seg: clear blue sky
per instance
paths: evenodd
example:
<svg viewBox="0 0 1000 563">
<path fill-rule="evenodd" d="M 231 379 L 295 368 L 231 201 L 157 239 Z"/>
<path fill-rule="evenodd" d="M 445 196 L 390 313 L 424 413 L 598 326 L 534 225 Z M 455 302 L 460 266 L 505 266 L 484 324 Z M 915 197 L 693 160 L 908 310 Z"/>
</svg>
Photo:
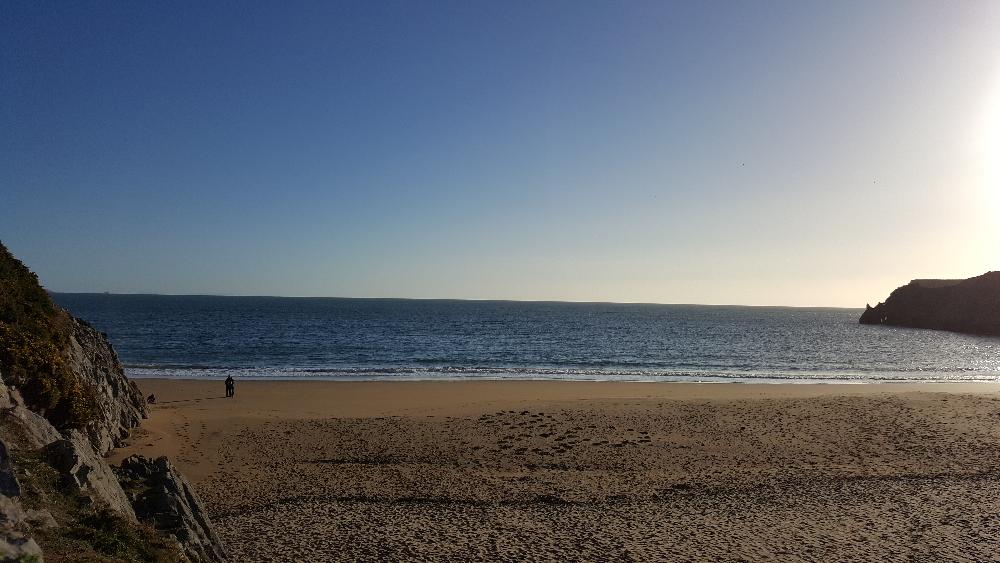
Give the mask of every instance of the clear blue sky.
<svg viewBox="0 0 1000 563">
<path fill-rule="evenodd" d="M 1000 3 L 996 2 L 319 2 L 6 2 L 0 3 L 0 239 L 55 291 L 75 291 L 537 299 L 862 306 L 911 278 L 969 276 L 1000 267 L 1000 170 Z"/>
</svg>

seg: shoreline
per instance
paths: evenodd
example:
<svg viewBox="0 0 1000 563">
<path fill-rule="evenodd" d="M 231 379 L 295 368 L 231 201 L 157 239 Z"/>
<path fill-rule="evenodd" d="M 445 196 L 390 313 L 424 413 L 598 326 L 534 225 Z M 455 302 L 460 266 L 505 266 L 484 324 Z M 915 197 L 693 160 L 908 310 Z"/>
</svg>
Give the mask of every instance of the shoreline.
<svg viewBox="0 0 1000 563">
<path fill-rule="evenodd" d="M 580 377 L 508 376 L 470 375 L 462 377 L 450 376 L 428 377 L 416 375 L 361 375 L 297 376 L 244 375 L 248 370 L 232 369 L 219 374 L 193 375 L 166 375 L 160 374 L 146 375 L 125 371 L 130 380 L 140 380 L 221 381 L 231 374 L 239 381 L 263 381 L 372 382 L 505 382 L 629 383 L 777 385 L 844 385 L 917 384 L 1000 384 L 1000 375 L 980 378 L 936 378 L 918 379 L 914 378 L 813 376 L 809 377 L 759 376 L 748 377 L 722 376 L 649 376 L 644 379 Z"/>
<path fill-rule="evenodd" d="M 237 377 L 235 382 L 240 389 L 266 389 L 273 391 L 281 387 L 297 388 L 334 386 L 364 394 L 367 390 L 391 386 L 407 386 L 414 389 L 435 388 L 466 391 L 473 388 L 519 389 L 512 394 L 499 395 L 503 397 L 517 397 L 521 400 L 571 400 L 591 398 L 620 398 L 633 396 L 620 391 L 641 389 L 654 392 L 632 398 L 688 399 L 703 394 L 694 391 L 700 389 L 716 389 L 710 394 L 719 399 L 735 399 L 748 397 L 743 391 L 728 392 L 739 389 L 750 390 L 749 396 L 773 395 L 778 396 L 790 395 L 792 389 L 803 391 L 806 395 L 836 393 L 850 389 L 854 392 L 877 393 L 891 389 L 891 393 L 920 392 L 938 392 L 984 394 L 1000 393 L 1000 381 L 970 380 L 926 380 L 918 381 L 896 380 L 861 381 L 850 380 L 824 381 L 673 381 L 536 379 L 483 378 L 451 379 L 405 379 L 375 378 L 371 379 L 323 378 L 271 378 Z M 148 377 L 130 378 L 142 387 L 162 392 L 188 393 L 195 389 L 209 393 L 222 388 L 223 376 L 190 378 L 182 377 Z M 618 393 L 604 395 L 595 391 L 615 389 Z M 534 397 L 525 393 L 529 389 L 543 393 Z M 493 401 L 484 399 L 485 404 Z"/>
</svg>

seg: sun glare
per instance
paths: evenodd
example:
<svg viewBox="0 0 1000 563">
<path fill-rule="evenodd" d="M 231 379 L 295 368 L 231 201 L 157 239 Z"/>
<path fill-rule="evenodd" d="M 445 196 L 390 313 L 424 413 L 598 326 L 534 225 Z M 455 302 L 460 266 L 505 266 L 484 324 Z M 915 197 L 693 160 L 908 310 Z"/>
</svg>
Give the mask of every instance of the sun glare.
<svg viewBox="0 0 1000 563">
<path fill-rule="evenodd" d="M 982 171 L 981 184 L 985 206 L 985 218 L 988 231 L 989 249 L 986 258 L 990 269 L 1000 269 L 1000 71 L 984 102 L 984 111 L 982 123 L 982 139 L 980 147 L 980 155 Z"/>
</svg>

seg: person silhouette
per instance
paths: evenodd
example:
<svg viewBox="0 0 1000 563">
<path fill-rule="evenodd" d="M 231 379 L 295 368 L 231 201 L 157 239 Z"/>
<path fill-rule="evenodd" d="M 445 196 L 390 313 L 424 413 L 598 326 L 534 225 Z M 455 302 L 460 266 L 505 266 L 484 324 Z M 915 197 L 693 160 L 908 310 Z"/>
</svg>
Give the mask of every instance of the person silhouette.
<svg viewBox="0 0 1000 563">
<path fill-rule="evenodd" d="M 228 375 L 225 381 L 226 391 L 226 397 L 233 397 L 235 393 L 235 382 L 232 376 Z"/>
</svg>

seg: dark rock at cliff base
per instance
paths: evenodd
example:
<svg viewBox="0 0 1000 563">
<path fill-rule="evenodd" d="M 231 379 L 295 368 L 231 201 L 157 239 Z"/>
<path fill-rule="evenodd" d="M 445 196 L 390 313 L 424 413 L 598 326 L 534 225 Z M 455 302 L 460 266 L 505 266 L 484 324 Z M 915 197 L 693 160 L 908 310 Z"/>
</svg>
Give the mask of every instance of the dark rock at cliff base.
<svg viewBox="0 0 1000 563">
<path fill-rule="evenodd" d="M 21 493 L 19 484 L 13 469 L 6 444 L 0 439 L 0 495 L 11 496 L 19 496 Z"/>
<path fill-rule="evenodd" d="M 227 562 L 228 557 L 198 497 L 189 483 L 174 467 L 165 456 L 152 460 L 136 454 L 125 459 L 116 471 L 122 484 L 132 497 L 134 510 L 140 519 L 151 522 L 156 529 L 171 535 L 177 539 L 187 557 L 193 562 Z"/>
<path fill-rule="evenodd" d="M 985 335 L 1000 335 L 1000 272 L 990 272 L 964 280 L 914 280 L 892 292 L 886 301 L 873 307 L 867 305 L 859 320 L 860 324 L 877 324 L 942 330 Z"/>
</svg>

